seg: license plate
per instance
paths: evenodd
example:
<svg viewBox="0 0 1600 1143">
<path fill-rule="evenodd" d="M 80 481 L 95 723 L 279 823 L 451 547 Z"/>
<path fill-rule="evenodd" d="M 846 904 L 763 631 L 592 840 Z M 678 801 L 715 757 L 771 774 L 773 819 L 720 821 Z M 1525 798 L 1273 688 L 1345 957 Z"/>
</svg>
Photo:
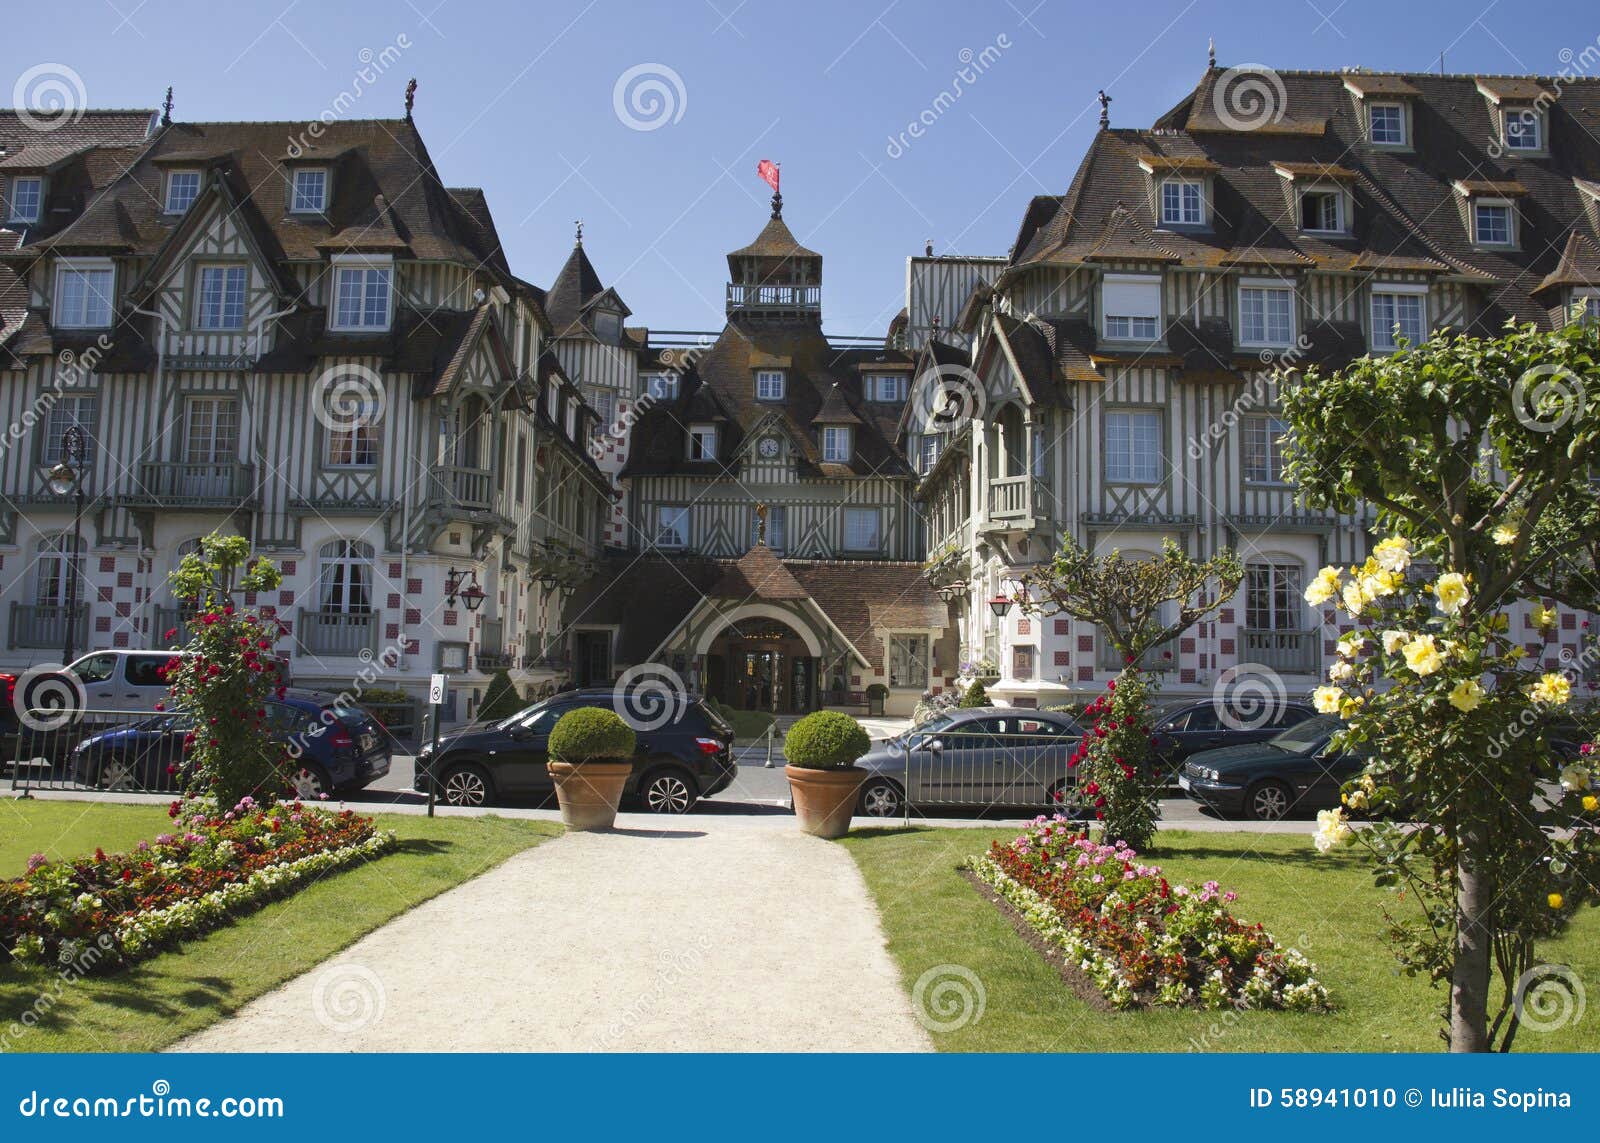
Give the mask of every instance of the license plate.
<svg viewBox="0 0 1600 1143">
<path fill-rule="evenodd" d="M 1190 780 L 1185 775 L 1180 775 L 1178 778 L 1178 784 L 1179 788 L 1185 791 L 1189 791 L 1192 788 Z"/>
</svg>

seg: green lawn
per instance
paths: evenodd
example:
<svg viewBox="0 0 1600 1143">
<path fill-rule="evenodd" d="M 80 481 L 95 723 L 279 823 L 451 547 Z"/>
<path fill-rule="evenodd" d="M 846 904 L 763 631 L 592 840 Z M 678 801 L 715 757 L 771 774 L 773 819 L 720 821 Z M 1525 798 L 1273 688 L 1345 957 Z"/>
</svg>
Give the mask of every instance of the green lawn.
<svg viewBox="0 0 1600 1143">
<path fill-rule="evenodd" d="M 845 841 L 879 903 L 888 939 L 907 987 L 935 965 L 960 965 L 976 973 L 985 990 L 985 1008 L 979 1020 L 933 1038 L 944 1051 L 1440 1051 L 1435 1013 L 1448 997 L 1445 990 L 1398 973 L 1383 934 L 1382 905 L 1397 910 L 1414 907 L 1372 887 L 1368 868 L 1355 850 L 1321 857 L 1308 835 L 1169 832 L 1147 856 L 1172 878 L 1196 885 L 1212 878 L 1240 894 L 1232 909 L 1245 921 L 1262 921 L 1281 943 L 1300 947 L 1316 966 L 1337 1010 L 1320 1016 L 1278 1012 L 1216 1013 L 1193 1009 L 1099 1012 L 1079 1000 L 1001 914 L 956 871 L 959 862 L 1018 830 L 918 829 L 857 831 Z M 1583 982 L 1600 978 L 1600 915 L 1588 908 L 1564 939 L 1540 947 L 1542 960 L 1569 965 Z M 1592 1010 L 1577 1023 L 1545 1034 L 1522 1028 L 1514 1044 L 1517 1051 L 1600 1051 L 1600 1014 Z"/>
<path fill-rule="evenodd" d="M 396 830 L 401 845 L 381 859 L 332 875 L 302 891 L 185 945 L 113 975 L 63 984 L 55 973 L 0 963 L 0 1044 L 13 1051 L 147 1051 L 161 1049 L 321 962 L 370 931 L 424 901 L 561 832 L 555 823 L 487 817 L 430 819 L 418 816 L 376 815 L 380 827 Z M 162 831 L 168 819 L 162 807 L 56 802 L 17 802 L 0 801 L 0 876 L 20 875 L 28 854 L 42 851 L 52 856 L 91 853 L 97 844 L 111 853 Z M 39 1025 L 7 1040 L 11 1025 L 43 995 L 50 997 Z"/>
</svg>

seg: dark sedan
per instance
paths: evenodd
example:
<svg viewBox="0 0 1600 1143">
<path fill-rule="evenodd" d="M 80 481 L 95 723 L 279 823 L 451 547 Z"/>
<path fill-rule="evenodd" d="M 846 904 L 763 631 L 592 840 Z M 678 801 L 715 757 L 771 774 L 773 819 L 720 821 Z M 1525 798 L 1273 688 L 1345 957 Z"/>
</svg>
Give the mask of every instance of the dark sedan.
<svg viewBox="0 0 1600 1143">
<path fill-rule="evenodd" d="M 1166 712 L 1157 720 L 1153 734 L 1153 755 L 1158 774 L 1169 775 L 1175 779 L 1187 759 L 1198 752 L 1222 747 L 1245 745 L 1267 741 L 1287 729 L 1314 717 L 1316 711 L 1310 704 L 1298 701 L 1267 701 L 1256 706 L 1247 705 L 1236 698 L 1224 697 L 1191 703 Z"/>
<path fill-rule="evenodd" d="M 1339 806 L 1342 785 L 1360 773 L 1365 764 L 1365 756 L 1335 747 L 1330 740 L 1344 724 L 1334 715 L 1316 715 L 1264 742 L 1202 751 L 1189 757 L 1179 776 L 1179 785 L 1190 797 L 1221 815 L 1267 821 Z"/>
</svg>

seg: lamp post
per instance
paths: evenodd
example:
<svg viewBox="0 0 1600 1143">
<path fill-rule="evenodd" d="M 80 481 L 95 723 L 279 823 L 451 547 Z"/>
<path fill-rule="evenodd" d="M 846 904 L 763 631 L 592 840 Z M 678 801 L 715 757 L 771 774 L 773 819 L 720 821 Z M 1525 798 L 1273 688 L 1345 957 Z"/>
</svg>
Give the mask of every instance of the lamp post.
<svg viewBox="0 0 1600 1143">
<path fill-rule="evenodd" d="M 74 518 L 71 550 L 65 554 L 65 573 L 67 578 L 63 649 L 63 665 L 70 664 L 75 656 L 75 646 L 79 550 L 81 546 L 81 525 L 85 499 L 82 470 L 85 448 L 85 435 L 79 425 L 70 425 L 63 434 L 61 459 L 48 473 L 48 485 L 53 493 L 60 497 L 73 496 Z"/>
</svg>

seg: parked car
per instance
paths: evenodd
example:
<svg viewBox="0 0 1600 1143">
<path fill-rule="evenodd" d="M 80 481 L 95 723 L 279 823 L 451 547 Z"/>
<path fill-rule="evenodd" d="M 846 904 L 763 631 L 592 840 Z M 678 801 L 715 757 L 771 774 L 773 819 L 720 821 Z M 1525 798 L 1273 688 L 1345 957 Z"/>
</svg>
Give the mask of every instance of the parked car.
<svg viewBox="0 0 1600 1143">
<path fill-rule="evenodd" d="M 1199 751 L 1188 758 L 1179 776 L 1179 785 L 1189 797 L 1222 815 L 1267 821 L 1339 806 L 1342 785 L 1360 773 L 1365 763 L 1365 755 L 1333 746 L 1330 739 L 1344 725 L 1336 715 L 1315 715 L 1263 742 Z"/>
<path fill-rule="evenodd" d="M 1201 750 L 1262 742 L 1315 716 L 1316 712 L 1309 703 L 1295 700 L 1278 702 L 1262 709 L 1253 708 L 1234 698 L 1217 698 L 1190 703 L 1165 712 L 1157 718 L 1153 733 L 1152 759 L 1158 775 L 1170 775 L 1174 781 L 1188 757 Z"/>
<path fill-rule="evenodd" d="M 366 712 L 337 702 L 337 696 L 325 692 L 290 690 L 281 698 L 265 702 L 269 732 L 295 756 L 289 767 L 289 781 L 297 796 L 310 799 L 337 791 L 364 787 L 388 773 L 391 762 L 389 738 Z M 69 773 L 75 782 L 93 788 L 169 791 L 181 788 L 186 760 L 183 741 L 193 725 L 186 714 L 165 713 L 85 737 L 71 752 Z"/>
<path fill-rule="evenodd" d="M 415 788 L 424 793 L 436 782 L 438 800 L 452 805 L 481 806 L 503 798 L 540 798 L 552 794 L 555 788 L 546 768 L 549 734 L 564 713 L 583 707 L 612 708 L 615 696 L 613 688 L 589 688 L 560 693 L 497 723 L 472 726 L 442 738 L 436 750 L 428 743 L 417 755 Z M 669 701 L 675 716 L 659 728 L 636 729 L 637 745 L 633 770 L 623 795 L 656 813 L 685 813 L 699 798 L 714 795 L 730 785 L 738 769 L 733 750 L 734 730 L 699 697 L 681 692 Z"/>
<path fill-rule="evenodd" d="M 868 816 L 891 817 L 903 814 L 908 798 L 911 804 L 983 807 L 1047 807 L 1071 802 L 1069 759 L 1084 734 L 1080 725 L 1067 715 L 1021 708 L 986 707 L 955 710 L 940 714 L 876 745 L 856 763 L 870 772 L 860 795 L 859 812 Z"/>
<path fill-rule="evenodd" d="M 93 652 L 75 660 L 67 667 L 83 685 L 87 710 L 125 712 L 152 711 L 168 697 L 169 688 L 163 674 L 169 662 L 185 652 L 117 649 Z"/>
</svg>

